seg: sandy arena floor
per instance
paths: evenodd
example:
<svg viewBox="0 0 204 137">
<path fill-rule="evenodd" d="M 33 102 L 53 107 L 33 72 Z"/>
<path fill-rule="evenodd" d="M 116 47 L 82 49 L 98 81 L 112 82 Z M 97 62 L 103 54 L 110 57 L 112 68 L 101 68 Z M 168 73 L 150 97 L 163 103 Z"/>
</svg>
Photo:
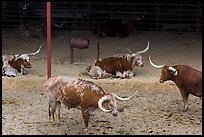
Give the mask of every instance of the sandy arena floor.
<svg viewBox="0 0 204 137">
<path fill-rule="evenodd" d="M 62 75 L 81 78 L 92 81 L 96 83 L 109 92 L 113 92 L 120 96 L 128 96 L 137 91 L 139 92 L 134 98 L 128 101 L 118 101 L 117 104 L 119 111 L 118 116 L 114 117 L 110 114 L 100 112 L 96 115 L 92 117 L 89 123 L 90 130 L 90 134 L 103 135 L 101 134 L 132 135 L 172 135 L 176 134 L 183 135 L 202 135 L 202 101 L 197 97 L 189 95 L 189 108 L 187 112 L 182 111 L 183 105 L 182 98 L 179 91 L 173 82 L 169 81 L 159 85 L 160 70 L 152 67 L 147 60 L 150 54 L 153 62 L 159 65 L 164 64 L 172 65 L 177 64 L 187 64 L 202 71 L 202 33 L 184 33 L 162 32 L 141 32 L 135 33 L 126 38 L 104 38 L 100 40 L 100 58 L 119 53 L 128 53 L 127 48 L 134 52 L 145 49 L 148 39 L 150 43 L 150 48 L 148 52 L 142 54 L 145 65 L 143 68 L 134 67 L 135 76 L 129 79 L 102 79 L 96 80 L 91 78 L 85 74 L 85 68 L 87 64 L 95 59 L 97 54 L 96 50 L 97 39 L 90 31 L 66 31 L 53 31 L 54 35 L 52 39 L 52 76 Z M 57 124 L 52 127 L 49 123 L 48 114 L 48 102 L 43 84 L 47 78 L 47 56 L 46 43 L 39 39 L 34 39 L 26 40 L 18 35 L 13 31 L 6 31 L 2 30 L 2 54 L 12 54 L 34 52 L 38 49 L 39 45 L 43 43 L 42 49 L 38 55 L 31 57 L 32 68 L 28 70 L 28 75 L 20 75 L 14 78 L 2 77 L 2 134 L 7 135 L 31 135 L 35 134 L 40 135 L 60 135 L 83 134 L 82 129 L 84 126 L 81 110 L 75 109 L 66 110 L 68 109 L 62 105 L 61 115 L 62 117 L 62 125 L 58 126 Z M 79 59 L 79 51 L 75 49 L 75 60 L 74 64 L 70 64 L 69 51 L 69 42 L 72 37 L 81 37 L 90 39 L 90 45 L 88 49 L 81 50 L 81 59 Z"/>
</svg>

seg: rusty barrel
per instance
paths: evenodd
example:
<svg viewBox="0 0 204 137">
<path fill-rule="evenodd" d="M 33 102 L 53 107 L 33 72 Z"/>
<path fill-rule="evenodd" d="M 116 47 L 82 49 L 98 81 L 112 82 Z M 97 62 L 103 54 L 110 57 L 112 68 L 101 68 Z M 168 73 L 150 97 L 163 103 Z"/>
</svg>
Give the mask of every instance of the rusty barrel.
<svg viewBox="0 0 204 137">
<path fill-rule="evenodd" d="M 83 49 L 84 48 L 88 48 L 89 44 L 89 40 L 88 39 L 76 38 L 72 38 L 70 42 L 71 47 L 76 48 Z"/>
<path fill-rule="evenodd" d="M 73 48 L 84 49 L 89 47 L 89 39 L 77 38 L 72 38 L 70 42 L 70 62 L 72 65 L 73 61 Z"/>
</svg>

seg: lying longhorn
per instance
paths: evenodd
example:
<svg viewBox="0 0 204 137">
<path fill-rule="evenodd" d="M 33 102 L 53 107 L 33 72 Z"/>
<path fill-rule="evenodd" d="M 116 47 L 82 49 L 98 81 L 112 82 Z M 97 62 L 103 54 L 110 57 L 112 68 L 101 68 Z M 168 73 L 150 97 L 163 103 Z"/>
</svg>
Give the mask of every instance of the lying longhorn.
<svg viewBox="0 0 204 137">
<path fill-rule="evenodd" d="M 202 97 L 202 72 L 198 70 L 187 65 L 176 65 L 172 66 L 164 65 L 155 65 L 151 60 L 150 55 L 149 57 L 149 61 L 152 66 L 156 68 L 161 68 L 162 70 L 161 69 L 160 83 L 162 83 L 169 80 L 173 81 L 179 89 L 181 93 L 183 100 L 184 104 L 183 111 L 186 111 L 188 108 L 188 100 L 189 94 L 191 94 L 198 97 Z"/>
<path fill-rule="evenodd" d="M 95 27 L 94 30 L 94 34 L 99 37 L 107 37 L 105 36 L 113 37 L 117 36 L 122 37 L 127 37 L 131 34 L 130 33 L 134 31 L 136 27 L 136 22 L 144 18 L 144 14 L 142 17 L 131 19 L 126 19 L 122 20 L 114 19 L 110 21 L 104 22 L 98 22 Z"/>
<path fill-rule="evenodd" d="M 136 92 L 131 96 L 127 98 L 122 98 L 113 93 L 108 93 L 104 91 L 101 87 L 90 81 L 84 80 L 77 78 L 73 78 L 62 76 L 56 76 L 58 77 L 53 77 L 49 79 L 45 82 L 46 89 L 46 93 L 49 101 L 49 119 L 52 125 L 53 125 L 55 121 L 54 118 L 54 114 L 56 109 L 58 117 L 59 123 L 60 126 L 61 124 L 60 109 L 61 103 L 68 107 L 68 109 L 73 108 L 81 108 L 82 113 L 85 126 L 85 130 L 87 134 L 88 132 L 88 124 L 90 116 L 93 116 L 96 109 L 98 109 L 104 112 L 110 113 L 114 116 L 116 116 L 118 112 L 117 109 L 116 103 L 116 99 L 121 100 L 128 100 L 135 96 Z"/>
<path fill-rule="evenodd" d="M 36 21 L 28 23 L 21 23 L 18 27 L 16 31 L 19 34 L 16 34 L 24 37 L 27 39 L 36 38 L 40 38 L 42 36 L 46 36 L 46 23 L 39 21 L 34 22 Z M 63 24 L 59 25 L 55 23 L 51 23 L 51 26 L 53 26 L 57 28 L 62 28 L 63 26 Z M 52 34 L 53 36 L 53 33 Z"/>
<path fill-rule="evenodd" d="M 2 75 L 13 76 L 13 77 L 17 76 L 17 72 L 18 73 L 24 74 L 23 75 L 27 73 L 25 69 L 26 68 L 31 68 L 32 66 L 30 62 L 30 56 L 33 56 L 39 53 L 41 49 L 42 45 L 42 43 L 39 48 L 36 52 L 32 53 L 21 54 L 7 55 L 3 55 L 2 58 L 3 65 L 2 66 Z"/>
<path fill-rule="evenodd" d="M 142 57 L 140 54 L 147 52 L 147 51 L 149 48 L 149 40 L 147 46 L 143 51 L 139 51 L 135 53 L 131 53 L 129 50 L 130 53 L 128 54 L 119 54 L 104 58 L 95 60 L 94 63 L 88 65 L 86 69 L 87 73 L 93 78 L 99 79 L 100 78 L 114 77 L 127 78 L 134 76 L 133 69 L 134 66 L 143 67 L 144 65 L 143 60 L 142 62 Z"/>
</svg>

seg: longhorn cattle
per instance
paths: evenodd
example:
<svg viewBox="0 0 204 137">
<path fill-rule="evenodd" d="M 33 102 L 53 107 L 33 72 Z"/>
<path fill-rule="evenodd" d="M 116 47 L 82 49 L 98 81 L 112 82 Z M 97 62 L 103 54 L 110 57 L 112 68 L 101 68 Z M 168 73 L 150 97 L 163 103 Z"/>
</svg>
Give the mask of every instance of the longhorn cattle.
<svg viewBox="0 0 204 137">
<path fill-rule="evenodd" d="M 189 94 L 191 94 L 198 97 L 202 97 L 202 72 L 190 66 L 186 65 L 175 65 L 171 66 L 167 65 L 155 65 L 151 60 L 150 55 L 149 57 L 149 61 L 152 66 L 156 68 L 161 68 L 161 74 L 159 82 L 162 83 L 163 83 L 166 81 L 170 80 L 174 82 L 180 91 L 181 95 L 183 99 L 184 104 L 183 111 L 186 111 L 188 108 L 188 100 Z"/>
<path fill-rule="evenodd" d="M 119 22 L 113 21 L 109 21 L 111 22 L 101 22 L 97 23 L 94 30 L 94 34 L 99 37 L 107 37 L 105 36 L 111 37 L 115 37 L 116 35 L 116 29 L 120 28 L 118 27 L 121 26 Z"/>
<path fill-rule="evenodd" d="M 42 43 L 39 48 L 36 52 L 33 53 L 21 54 L 7 55 L 3 55 L 2 58 L 2 75 L 12 76 L 13 77 L 17 76 L 18 73 L 24 74 L 23 75 L 27 73 L 28 72 L 24 69 L 26 68 L 30 68 L 32 67 L 30 61 L 30 56 L 33 56 L 37 54 L 40 50 L 42 46 Z"/>
<path fill-rule="evenodd" d="M 142 16 L 142 17 L 134 19 L 119 20 L 117 19 L 107 22 L 101 22 L 97 23 L 94 29 L 94 34 L 99 37 L 104 37 L 106 36 L 113 37 L 117 36 L 122 37 L 128 37 L 130 33 L 134 31 L 135 30 L 135 26 L 136 22 L 144 18 L 144 16 Z"/>
<path fill-rule="evenodd" d="M 121 37 L 128 37 L 136 28 L 136 22 L 144 18 L 144 16 L 142 16 L 142 17 L 134 19 L 135 20 L 131 19 L 123 20 L 121 25 L 119 29 L 118 30 L 118 36 Z"/>
<path fill-rule="evenodd" d="M 91 77 L 96 79 L 112 77 L 128 78 L 134 76 L 133 69 L 134 66 L 142 67 L 144 66 L 144 62 L 143 64 L 141 53 L 145 53 L 149 48 L 149 40 L 147 46 L 143 51 L 139 51 L 135 53 L 123 54 L 119 54 L 104 58 L 95 60 L 94 63 L 90 64 L 86 67 L 86 71 Z"/>
<path fill-rule="evenodd" d="M 28 39 L 35 38 L 40 38 L 41 36 L 45 36 L 46 34 L 46 24 L 44 22 L 36 21 L 37 22 L 25 23 L 21 23 L 18 27 L 16 31 L 18 34 L 19 35 L 24 37 Z M 64 24 L 59 25 L 55 23 L 53 23 L 50 25 L 57 27 L 57 28 L 61 28 L 63 25 Z"/>
<path fill-rule="evenodd" d="M 68 109 L 73 108 L 80 108 L 82 112 L 85 128 L 86 133 L 88 133 L 88 124 L 90 116 L 94 115 L 96 111 L 94 110 L 100 110 L 104 112 L 110 113 L 114 116 L 116 116 L 118 112 L 117 110 L 116 99 L 119 100 L 128 100 L 135 96 L 136 92 L 131 96 L 126 98 L 122 98 L 113 93 L 109 93 L 105 91 L 99 86 L 93 82 L 77 78 L 74 78 L 62 76 L 58 76 L 50 78 L 44 84 L 46 88 L 46 94 L 48 98 L 49 102 L 49 119 L 52 127 L 55 121 L 54 117 L 55 109 L 57 112 L 59 123 L 60 126 L 61 124 L 60 109 L 61 103 L 68 107 Z"/>
</svg>

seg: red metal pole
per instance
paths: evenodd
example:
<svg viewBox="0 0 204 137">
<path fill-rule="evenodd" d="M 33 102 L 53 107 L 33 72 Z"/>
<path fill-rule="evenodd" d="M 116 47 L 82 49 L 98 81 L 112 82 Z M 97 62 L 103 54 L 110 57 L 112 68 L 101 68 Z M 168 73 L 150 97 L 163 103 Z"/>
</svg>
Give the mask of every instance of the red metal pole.
<svg viewBox="0 0 204 137">
<path fill-rule="evenodd" d="M 51 76 L 51 3 L 49 2 L 47 2 L 47 78 L 49 79 Z"/>
</svg>

